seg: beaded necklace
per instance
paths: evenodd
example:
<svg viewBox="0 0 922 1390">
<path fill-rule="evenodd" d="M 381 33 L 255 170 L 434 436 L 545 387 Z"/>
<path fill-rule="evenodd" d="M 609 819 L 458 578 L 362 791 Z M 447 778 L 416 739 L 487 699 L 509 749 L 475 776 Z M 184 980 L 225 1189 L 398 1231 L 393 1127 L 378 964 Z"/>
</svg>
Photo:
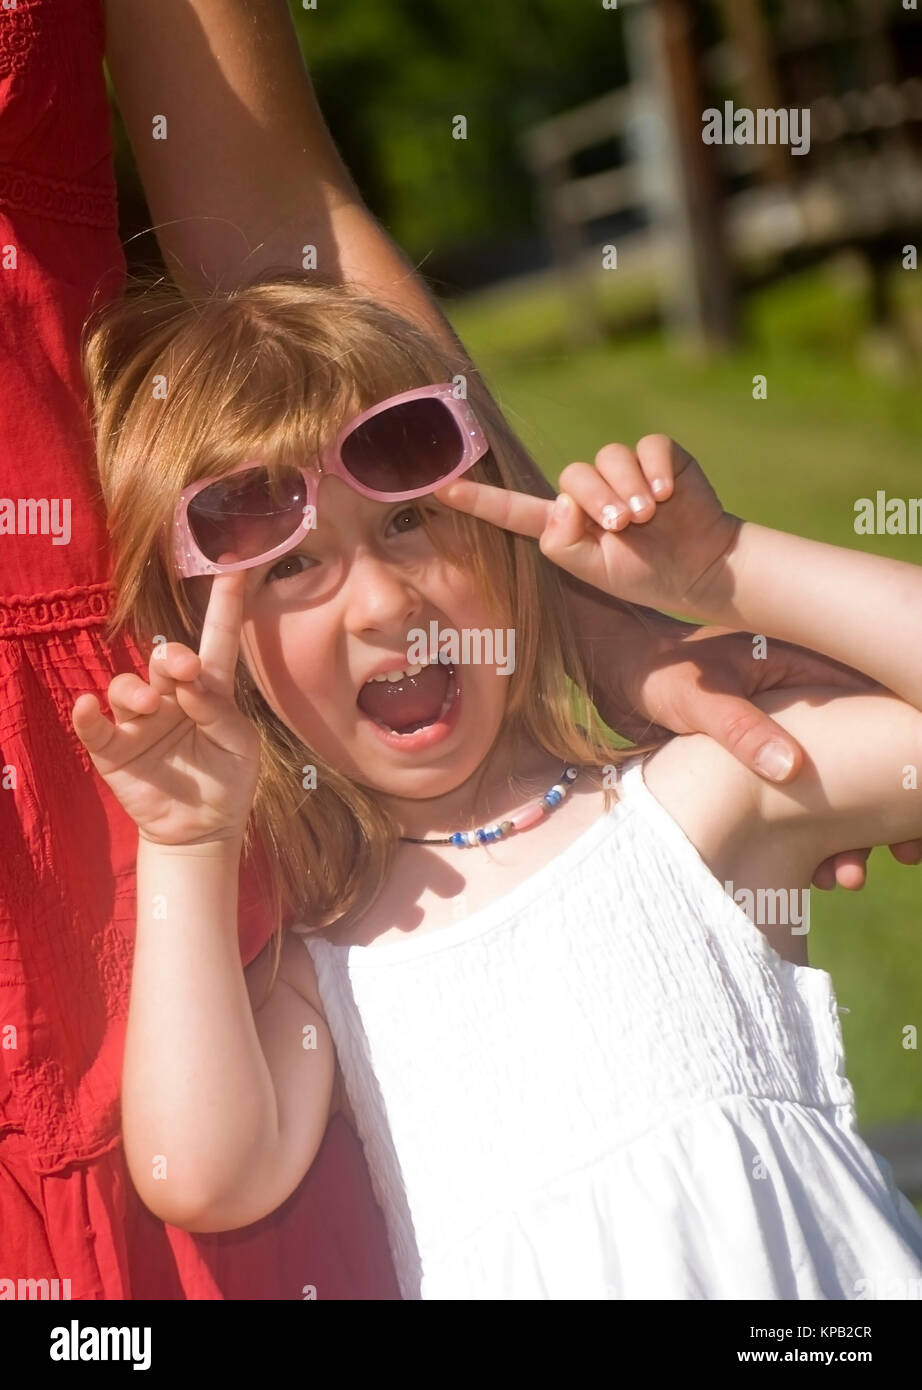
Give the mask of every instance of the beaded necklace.
<svg viewBox="0 0 922 1390">
<path fill-rule="evenodd" d="M 536 802 L 530 802 L 503 820 L 491 823 L 475 830 L 454 832 L 448 837 L 420 839 L 407 836 L 398 837 L 403 841 L 416 844 L 445 845 L 464 847 L 488 843 L 507 837 L 510 833 L 522 831 L 543 820 L 548 813 L 561 802 L 578 776 L 580 769 L 572 766 L 565 766 L 560 779 Z"/>
</svg>

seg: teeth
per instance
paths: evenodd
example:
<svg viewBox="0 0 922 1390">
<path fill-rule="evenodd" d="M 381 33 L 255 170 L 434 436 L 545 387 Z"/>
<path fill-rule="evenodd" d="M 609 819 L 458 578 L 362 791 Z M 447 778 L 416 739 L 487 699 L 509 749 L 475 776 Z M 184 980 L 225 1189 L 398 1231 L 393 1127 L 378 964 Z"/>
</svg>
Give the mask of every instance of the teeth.
<svg viewBox="0 0 922 1390">
<path fill-rule="evenodd" d="M 393 683 L 401 680 L 407 677 L 414 677 L 420 674 L 423 668 L 417 664 L 409 666 L 403 670 L 393 670 L 379 674 L 371 678 L 373 681 L 378 683 L 386 681 Z"/>
<path fill-rule="evenodd" d="M 446 695 L 440 710 L 434 722 L 439 722 L 445 717 L 454 701 L 456 694 L 456 682 L 454 668 L 449 666 L 449 680 Z M 412 738 L 414 734 L 400 734 L 393 730 L 386 724 L 381 721 L 375 721 L 395 738 Z"/>
</svg>

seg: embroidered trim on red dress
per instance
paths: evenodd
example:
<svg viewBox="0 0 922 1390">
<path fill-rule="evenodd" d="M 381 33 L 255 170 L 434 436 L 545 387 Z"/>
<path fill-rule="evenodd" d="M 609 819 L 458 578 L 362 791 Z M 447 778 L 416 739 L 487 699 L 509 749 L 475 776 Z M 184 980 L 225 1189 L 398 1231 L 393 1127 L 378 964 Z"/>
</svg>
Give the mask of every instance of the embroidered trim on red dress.
<svg viewBox="0 0 922 1390">
<path fill-rule="evenodd" d="M 57 74 L 71 73 L 71 52 L 78 43 L 81 57 L 75 78 L 82 73 L 85 84 L 95 79 L 102 89 L 102 75 L 98 68 L 94 79 L 91 54 L 95 50 L 101 68 L 105 38 L 102 0 L 17 0 L 13 8 L 0 7 L 0 80 L 18 75 L 9 83 L 8 99 L 29 105 L 30 97 L 38 118 L 48 104 L 79 100 L 80 92 L 70 93 L 59 82 Z M 16 149 L 6 150 L 13 160 L 0 162 L 0 208 L 108 230 L 118 226 L 116 192 L 110 176 L 101 186 L 41 173 L 16 163 Z M 98 159 L 107 158 L 106 132 L 100 127 Z M 86 49 L 86 33 L 92 37 L 92 49 Z M 67 119 L 59 110 L 59 120 Z M 4 113 L 0 102 L 0 121 Z"/>
<path fill-rule="evenodd" d="M 72 0 L 18 0 L 13 8 L 0 8 L 0 77 L 25 66 L 31 54 L 39 45 L 45 32 L 50 32 L 66 41 L 63 31 L 69 22 L 89 27 L 102 54 L 105 40 L 105 28 L 101 0 L 82 0 L 76 6 Z"/>
<path fill-rule="evenodd" d="M 0 208 L 6 207 L 14 211 L 101 228 L 117 228 L 118 217 L 115 189 L 96 190 L 82 184 L 46 176 L 0 164 Z"/>
<path fill-rule="evenodd" d="M 104 625 L 111 611 L 114 595 L 110 584 L 104 582 L 54 591 L 41 595 L 22 596 L 16 595 L 0 599 L 0 637 L 33 634 Z"/>
</svg>

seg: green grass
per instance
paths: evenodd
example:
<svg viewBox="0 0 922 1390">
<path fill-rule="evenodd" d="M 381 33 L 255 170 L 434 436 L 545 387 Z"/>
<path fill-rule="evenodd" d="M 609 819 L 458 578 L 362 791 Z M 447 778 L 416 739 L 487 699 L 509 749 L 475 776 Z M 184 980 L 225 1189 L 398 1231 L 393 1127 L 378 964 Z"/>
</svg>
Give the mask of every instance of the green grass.
<svg viewBox="0 0 922 1390">
<path fill-rule="evenodd" d="M 614 326 L 610 340 L 581 350 L 567 344 L 562 296 L 551 278 L 474 297 L 447 307 L 454 326 L 485 375 L 514 425 L 551 481 L 572 459 L 590 460 L 602 444 L 614 440 L 632 443 L 651 430 L 672 434 L 698 457 L 728 510 L 754 521 L 838 545 L 865 548 L 915 563 L 922 561 L 922 537 L 859 537 L 854 534 L 854 502 L 881 489 L 900 497 L 922 496 L 922 364 L 912 359 L 883 376 L 866 365 L 862 281 L 849 264 L 795 277 L 752 298 L 748 311 L 748 345 L 726 357 L 706 360 L 668 349 L 659 333 L 618 334 L 617 317 L 642 303 L 643 286 L 632 286 L 624 304 L 606 287 L 606 312 Z M 903 1029 L 911 1024 L 922 1032 L 922 870 L 899 866 L 884 848 L 871 855 L 868 887 L 860 892 L 813 893 L 810 963 L 831 972 L 840 1004 L 849 1076 L 855 1089 L 860 1123 L 865 1126 L 922 1114 L 922 1051 L 903 1048 Z M 904 271 L 893 283 L 908 324 L 916 329 L 922 303 L 922 277 Z M 752 399 L 754 375 L 767 377 L 767 400 Z"/>
</svg>

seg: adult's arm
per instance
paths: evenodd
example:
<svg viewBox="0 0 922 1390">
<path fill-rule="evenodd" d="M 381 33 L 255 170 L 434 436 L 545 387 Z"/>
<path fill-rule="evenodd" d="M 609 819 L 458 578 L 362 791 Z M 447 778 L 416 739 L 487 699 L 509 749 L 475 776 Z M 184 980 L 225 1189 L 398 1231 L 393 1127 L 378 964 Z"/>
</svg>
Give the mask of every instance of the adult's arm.
<svg viewBox="0 0 922 1390">
<path fill-rule="evenodd" d="M 366 206 L 333 141 L 319 107 L 285 0 L 106 0 L 106 58 L 164 259 L 181 289 L 226 288 L 246 282 L 270 267 L 302 267 L 302 246 L 317 247 L 318 270 L 364 288 L 455 346 L 461 346 L 421 278 Z M 154 120 L 166 118 L 166 139 L 154 139 Z"/>
</svg>

